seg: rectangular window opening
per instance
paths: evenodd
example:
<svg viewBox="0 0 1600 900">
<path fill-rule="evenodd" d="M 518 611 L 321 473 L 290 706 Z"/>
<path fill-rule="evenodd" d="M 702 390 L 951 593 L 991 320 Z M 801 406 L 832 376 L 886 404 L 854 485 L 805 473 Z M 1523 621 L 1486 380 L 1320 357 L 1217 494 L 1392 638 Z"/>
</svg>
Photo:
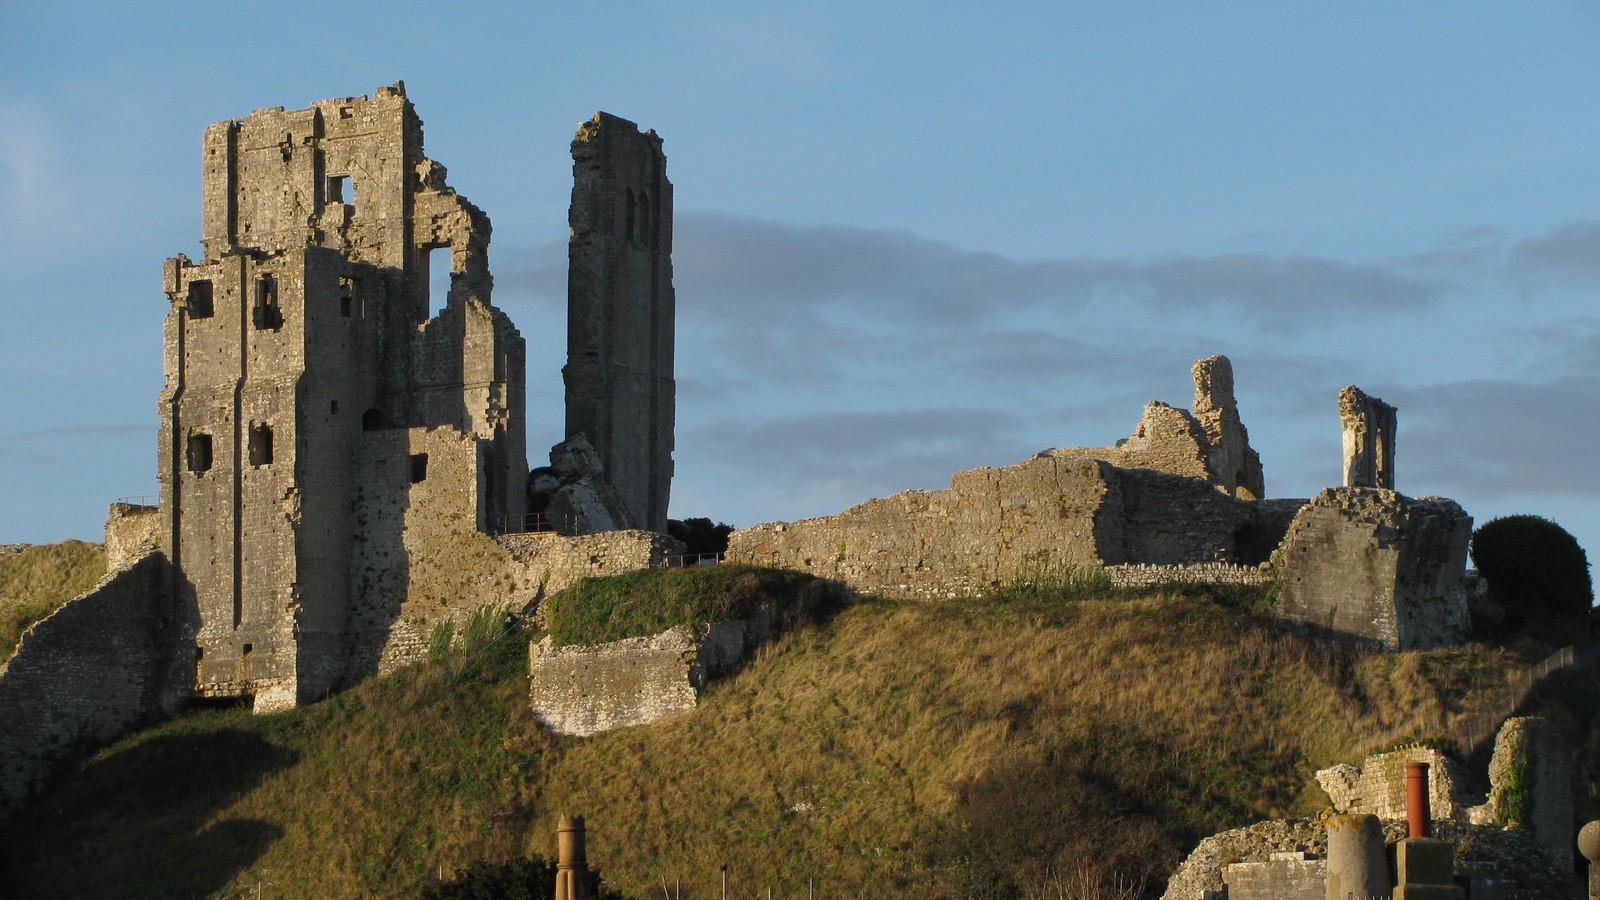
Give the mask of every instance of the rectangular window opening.
<svg viewBox="0 0 1600 900">
<path fill-rule="evenodd" d="M 340 316 L 347 318 L 359 318 L 363 317 L 362 288 L 362 283 L 360 279 L 352 277 L 340 277 Z"/>
<path fill-rule="evenodd" d="M 249 461 L 252 466 L 259 466 L 270 465 L 273 461 L 273 434 L 271 426 L 265 423 L 253 423 L 250 428 L 249 445 Z"/>
<path fill-rule="evenodd" d="M 204 473 L 212 467 L 213 461 L 212 435 L 202 432 L 192 432 L 187 439 L 186 457 L 188 470 L 195 473 Z"/>
<path fill-rule="evenodd" d="M 214 316 L 213 291 L 212 281 L 208 280 L 193 280 L 188 283 L 187 300 L 188 315 L 191 319 L 200 318 L 208 318 Z"/>
<path fill-rule="evenodd" d="M 282 327 L 283 319 L 278 302 L 278 292 L 275 278 L 269 274 L 263 274 L 255 281 L 255 294 L 252 313 L 253 324 L 256 329 L 277 330 Z"/>
<path fill-rule="evenodd" d="M 425 252 L 428 290 L 429 294 L 426 309 L 436 316 L 436 311 L 442 312 L 448 301 L 448 296 L 452 283 L 452 252 L 450 246 L 429 248 Z"/>
<path fill-rule="evenodd" d="M 410 483 L 420 483 L 426 479 L 428 456 L 425 452 L 410 455 L 411 470 Z"/>
<path fill-rule="evenodd" d="M 332 175 L 327 178 L 326 191 L 326 203 L 331 204 L 342 204 L 354 207 L 356 203 L 354 185 L 349 175 Z"/>
</svg>

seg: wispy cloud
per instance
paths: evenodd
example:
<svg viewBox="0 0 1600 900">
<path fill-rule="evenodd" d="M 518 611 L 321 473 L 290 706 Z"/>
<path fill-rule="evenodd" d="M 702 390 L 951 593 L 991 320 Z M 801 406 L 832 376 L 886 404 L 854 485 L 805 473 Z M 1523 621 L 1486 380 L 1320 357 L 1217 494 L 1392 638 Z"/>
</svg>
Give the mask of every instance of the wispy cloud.
<svg viewBox="0 0 1600 900">
<path fill-rule="evenodd" d="M 1600 222 L 1578 221 L 1566 225 L 1540 237 L 1524 240 L 1513 245 L 1509 254 L 1511 267 L 1518 274 L 1546 277 L 1592 284 L 1600 280 Z"/>
<path fill-rule="evenodd" d="M 1421 421 L 1409 426 L 1403 418 L 1397 449 L 1399 470 L 1408 482 L 1435 485 L 1441 489 L 1469 491 L 1485 497 L 1508 497 L 1520 495 L 1600 497 L 1600 469 L 1594 465 L 1595 432 L 1594 415 L 1600 408 L 1600 376 L 1582 374 L 1537 384 L 1502 380 L 1478 380 L 1394 391 L 1398 404 Z"/>
</svg>

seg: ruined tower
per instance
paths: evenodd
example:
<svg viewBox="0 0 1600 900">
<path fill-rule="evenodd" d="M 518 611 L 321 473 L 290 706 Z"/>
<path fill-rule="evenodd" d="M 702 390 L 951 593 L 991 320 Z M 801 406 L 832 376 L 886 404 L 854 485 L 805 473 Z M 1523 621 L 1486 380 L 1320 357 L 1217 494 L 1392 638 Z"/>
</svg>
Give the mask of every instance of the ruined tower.
<svg viewBox="0 0 1600 900">
<path fill-rule="evenodd" d="M 1397 408 L 1350 385 L 1342 389 L 1338 396 L 1343 442 L 1343 484 L 1348 487 L 1394 488 L 1394 456 Z"/>
<path fill-rule="evenodd" d="M 568 363 L 564 369 L 567 439 L 584 434 L 599 456 L 607 478 L 632 516 L 631 526 L 665 533 L 671 480 L 675 402 L 674 361 L 674 295 L 671 270 L 672 187 L 666 176 L 662 142 L 653 130 L 641 133 L 633 122 L 599 112 L 579 128 L 573 142 L 574 184 L 570 209 Z"/>
<path fill-rule="evenodd" d="M 421 122 L 399 83 L 367 97 L 330 99 L 300 110 L 265 109 L 208 127 L 203 141 L 203 260 L 168 259 L 164 272 L 168 297 L 159 453 L 163 547 L 172 563 L 179 630 L 196 646 L 193 689 L 203 695 L 253 698 L 258 711 L 319 698 L 346 679 L 353 609 L 368 606 L 370 559 L 403 572 L 406 560 L 397 514 L 425 498 L 483 529 L 524 509 L 524 342 L 507 317 L 489 303 L 488 218 L 445 184 L 445 168 L 424 157 Z M 434 249 L 449 250 L 450 287 L 446 298 L 429 298 L 428 265 Z M 452 488 L 427 494 L 428 481 L 449 474 Z"/>
</svg>

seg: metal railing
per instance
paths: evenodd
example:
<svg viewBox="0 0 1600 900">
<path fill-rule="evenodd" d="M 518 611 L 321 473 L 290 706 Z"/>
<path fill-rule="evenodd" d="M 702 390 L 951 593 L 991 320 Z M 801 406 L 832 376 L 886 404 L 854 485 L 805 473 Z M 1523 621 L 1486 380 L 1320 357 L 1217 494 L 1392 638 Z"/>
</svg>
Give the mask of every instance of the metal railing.
<svg viewBox="0 0 1600 900">
<path fill-rule="evenodd" d="M 720 553 L 703 553 L 668 556 L 664 558 L 660 568 L 694 567 L 716 565 L 722 562 L 724 554 Z"/>
<path fill-rule="evenodd" d="M 577 531 L 571 515 L 554 515 L 546 513 L 525 513 L 494 517 L 491 526 L 495 534 L 527 534 L 552 533 L 570 535 Z"/>
<path fill-rule="evenodd" d="M 1557 671 L 1593 663 L 1600 659 L 1600 648 L 1586 647 L 1580 651 L 1574 646 L 1568 646 L 1557 651 L 1525 671 L 1514 679 L 1507 690 L 1487 709 L 1454 727 L 1456 743 L 1463 756 L 1469 756 L 1486 741 L 1492 739 L 1506 719 L 1511 717 L 1542 680 Z"/>
<path fill-rule="evenodd" d="M 153 506 L 158 507 L 160 504 L 160 495 L 140 495 L 136 496 L 118 497 L 114 503 L 138 506 Z"/>
</svg>

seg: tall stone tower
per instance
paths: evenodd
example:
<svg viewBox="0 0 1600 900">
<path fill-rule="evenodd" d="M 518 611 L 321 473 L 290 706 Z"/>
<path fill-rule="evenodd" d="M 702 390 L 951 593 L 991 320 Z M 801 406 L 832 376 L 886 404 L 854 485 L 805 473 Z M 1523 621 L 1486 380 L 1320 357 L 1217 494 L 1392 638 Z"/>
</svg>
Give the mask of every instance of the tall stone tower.
<svg viewBox="0 0 1600 900">
<path fill-rule="evenodd" d="M 653 130 L 641 133 L 635 123 L 601 112 L 579 127 L 573 143 L 574 185 L 570 210 L 568 360 L 565 370 L 567 439 L 583 433 L 599 455 L 606 476 L 633 517 L 630 525 L 665 533 L 671 480 L 675 406 L 674 355 L 675 297 L 671 279 L 672 187 L 666 176 L 662 141 Z"/>
<path fill-rule="evenodd" d="M 166 263 L 165 375 L 159 453 L 163 547 L 172 563 L 179 633 L 195 645 L 194 690 L 202 695 L 253 698 L 258 711 L 317 699 L 346 680 L 354 610 L 372 606 L 368 584 L 374 556 L 403 571 L 406 557 L 396 513 L 431 498 L 488 530 L 498 517 L 522 512 L 525 501 L 524 342 L 507 317 L 489 303 L 488 218 L 445 184 L 445 168 L 424 157 L 421 122 L 399 83 L 367 97 L 330 99 L 293 112 L 274 107 L 208 127 L 203 141 L 203 260 L 175 257 Z M 429 296 L 429 251 L 446 248 L 450 259 L 450 289 L 437 315 Z M 426 493 L 442 474 L 453 477 L 451 490 Z"/>
</svg>

